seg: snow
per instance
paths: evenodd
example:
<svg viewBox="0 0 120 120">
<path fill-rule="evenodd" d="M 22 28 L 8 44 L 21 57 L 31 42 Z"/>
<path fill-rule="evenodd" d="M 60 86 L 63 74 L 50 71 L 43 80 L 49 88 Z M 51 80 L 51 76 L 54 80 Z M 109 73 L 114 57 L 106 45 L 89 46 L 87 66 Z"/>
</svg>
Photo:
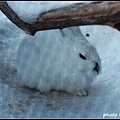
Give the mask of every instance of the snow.
<svg viewBox="0 0 120 120">
<path fill-rule="evenodd" d="M 23 21 L 31 23 L 34 22 L 35 18 L 37 18 L 39 15 L 40 14 L 43 12 L 47 12 L 47 11 L 55 9 L 64 7 L 75 4 L 76 3 L 81 3 L 88 4 L 92 2 L 93 1 L 34 1 L 36 2 L 32 1 L 33 2 L 27 1 L 7 1 L 8 4 L 15 12 Z M 27 5 L 27 9 L 26 7 Z"/>
<path fill-rule="evenodd" d="M 22 30 L 17 27 L 12 23 L 0 12 L 0 118 L 104 118 L 102 117 L 109 118 L 120 118 L 120 89 L 119 84 L 120 86 L 120 58 L 119 60 L 120 52 L 120 32 L 110 27 L 106 26 L 80 26 L 81 29 L 86 38 L 96 47 L 101 59 L 102 65 L 102 73 L 96 77 L 92 85 L 88 96 L 84 97 L 74 96 L 64 92 L 60 92 L 54 91 L 48 94 L 40 94 L 39 91 L 25 87 L 21 84 L 20 80 L 17 75 L 16 64 L 16 53 L 19 46 L 22 40 L 26 35 Z M 90 36 L 86 36 L 87 33 Z"/>
</svg>

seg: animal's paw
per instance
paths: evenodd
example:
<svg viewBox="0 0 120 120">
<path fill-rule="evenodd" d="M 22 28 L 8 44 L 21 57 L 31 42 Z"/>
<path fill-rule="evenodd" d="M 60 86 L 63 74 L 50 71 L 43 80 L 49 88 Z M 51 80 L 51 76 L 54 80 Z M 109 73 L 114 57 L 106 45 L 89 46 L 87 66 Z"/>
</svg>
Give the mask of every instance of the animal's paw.
<svg viewBox="0 0 120 120">
<path fill-rule="evenodd" d="M 81 96 L 88 96 L 88 92 L 85 90 L 81 90 L 83 91 L 79 91 L 73 92 L 74 95 Z"/>
</svg>

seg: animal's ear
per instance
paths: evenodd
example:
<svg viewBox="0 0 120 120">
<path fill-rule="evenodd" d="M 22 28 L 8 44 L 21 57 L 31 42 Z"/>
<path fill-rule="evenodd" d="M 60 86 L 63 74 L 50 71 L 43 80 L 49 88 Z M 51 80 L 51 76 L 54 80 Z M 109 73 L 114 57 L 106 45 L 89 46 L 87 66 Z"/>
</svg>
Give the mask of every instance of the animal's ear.
<svg viewBox="0 0 120 120">
<path fill-rule="evenodd" d="M 71 27 L 65 28 L 61 30 L 60 30 L 62 35 L 65 36 L 69 36 L 67 37 L 72 36 L 78 37 L 76 36 L 80 37 L 82 34 L 80 29 L 78 25 L 77 27 Z"/>
<path fill-rule="evenodd" d="M 79 27 L 72 27 L 70 28 L 73 33 L 77 36 L 81 36 L 82 32 L 81 34 L 81 31 Z"/>
<path fill-rule="evenodd" d="M 60 31 L 61 34 L 64 39 L 64 40 L 69 42 L 70 41 L 74 42 L 78 40 L 82 42 L 85 42 L 86 40 L 86 39 L 82 33 L 79 27 L 79 26 L 75 27 L 71 27 L 65 28 L 61 30 Z"/>
</svg>

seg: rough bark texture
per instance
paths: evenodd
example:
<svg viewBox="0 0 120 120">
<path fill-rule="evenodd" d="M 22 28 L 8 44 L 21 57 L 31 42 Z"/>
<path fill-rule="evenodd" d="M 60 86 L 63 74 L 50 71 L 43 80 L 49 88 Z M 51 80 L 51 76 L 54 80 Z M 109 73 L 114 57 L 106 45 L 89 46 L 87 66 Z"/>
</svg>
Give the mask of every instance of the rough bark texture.
<svg viewBox="0 0 120 120">
<path fill-rule="evenodd" d="M 82 4 L 80 3 L 76 4 L 66 7 L 58 9 L 45 12 L 39 15 L 39 17 L 35 19 L 34 23 L 30 24 L 23 21 L 18 17 L 12 9 L 8 6 L 6 2 L 0 2 L 0 8 L 3 13 L 15 24 L 27 33 L 33 35 L 38 31 L 42 30 L 57 29 L 61 29 L 67 27 L 73 26 L 92 25 L 108 25 L 119 30 L 120 30 L 120 2 L 118 1 L 102 1 L 100 2 L 95 2 L 88 4 Z"/>
</svg>

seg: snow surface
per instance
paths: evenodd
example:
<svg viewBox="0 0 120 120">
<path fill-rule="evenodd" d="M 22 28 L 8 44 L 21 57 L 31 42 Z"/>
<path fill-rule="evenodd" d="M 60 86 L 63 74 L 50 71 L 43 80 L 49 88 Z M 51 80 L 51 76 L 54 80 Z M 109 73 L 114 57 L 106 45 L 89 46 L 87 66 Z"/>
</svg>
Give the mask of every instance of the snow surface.
<svg viewBox="0 0 120 120">
<path fill-rule="evenodd" d="M 80 27 L 82 31 L 85 36 L 91 43 L 95 45 L 100 56 L 102 64 L 102 73 L 98 76 L 97 76 L 92 85 L 88 96 L 84 97 L 74 96 L 64 92 L 60 92 L 54 91 L 50 93 L 45 95 L 40 93 L 36 90 L 27 88 L 22 85 L 17 75 L 16 64 L 16 53 L 20 43 L 26 35 L 22 30 L 17 27 L 12 23 L 0 12 L 0 118 L 104 118 L 102 117 L 111 118 L 120 118 L 120 86 L 119 88 L 120 82 L 120 39 L 119 41 L 120 36 L 120 32 L 110 27 L 106 26 L 82 26 Z M 88 35 L 85 34 L 90 34 Z"/>
<path fill-rule="evenodd" d="M 23 21 L 31 23 L 34 22 L 35 18 L 37 18 L 39 15 L 40 14 L 43 12 L 47 12 L 47 11 L 59 8 L 66 7 L 72 5 L 76 3 L 81 3 L 88 4 L 92 2 L 93 1 L 34 1 L 36 2 L 32 1 L 33 2 L 27 1 L 7 1 L 8 4 L 15 12 Z M 27 5 L 27 9 L 26 7 Z"/>
</svg>

